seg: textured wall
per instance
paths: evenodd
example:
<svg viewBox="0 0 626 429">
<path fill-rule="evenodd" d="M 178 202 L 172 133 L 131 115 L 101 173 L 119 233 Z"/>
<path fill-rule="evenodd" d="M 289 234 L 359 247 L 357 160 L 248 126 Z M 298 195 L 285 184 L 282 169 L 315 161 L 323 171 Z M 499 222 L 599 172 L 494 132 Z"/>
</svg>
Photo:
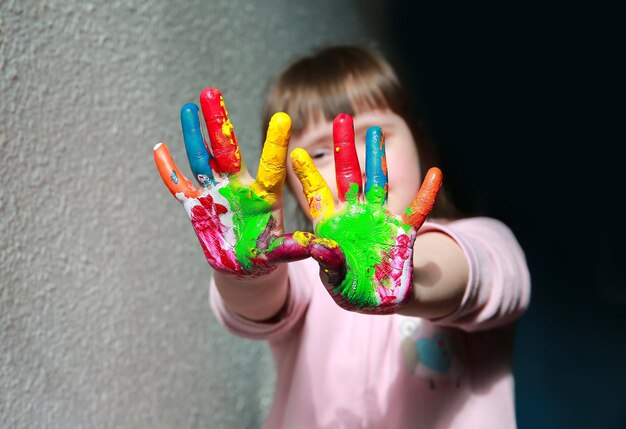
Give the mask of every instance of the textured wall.
<svg viewBox="0 0 626 429">
<path fill-rule="evenodd" d="M 165 140 L 184 172 L 189 175 L 177 116 L 182 103 L 195 100 L 202 87 L 217 86 L 223 91 L 247 163 L 255 173 L 259 150 L 261 98 L 267 79 L 296 54 L 322 42 L 370 42 L 376 27 L 367 25 L 355 1 L 170 1 L 49 2 L 0 0 L 0 180 L 0 428 L 235 428 L 259 427 L 272 400 L 274 377 L 271 358 L 265 344 L 230 337 L 215 321 L 209 310 L 207 285 L 210 271 L 182 208 L 167 192 L 153 165 L 152 146 Z"/>
</svg>

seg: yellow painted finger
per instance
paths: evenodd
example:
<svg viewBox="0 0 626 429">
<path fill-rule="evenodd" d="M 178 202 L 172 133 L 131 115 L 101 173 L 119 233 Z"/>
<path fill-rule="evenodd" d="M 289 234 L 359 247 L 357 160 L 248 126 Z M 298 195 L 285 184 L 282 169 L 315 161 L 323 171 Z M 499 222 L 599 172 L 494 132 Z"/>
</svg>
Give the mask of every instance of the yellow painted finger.
<svg viewBox="0 0 626 429">
<path fill-rule="evenodd" d="M 256 180 L 251 186 L 255 193 L 272 204 L 275 199 L 276 195 L 280 195 L 286 174 L 286 166 L 287 152 L 291 128 L 291 119 L 286 113 L 280 112 L 276 112 L 272 117 L 269 124 L 267 134 L 260 161 Z"/>
<path fill-rule="evenodd" d="M 334 199 L 331 191 L 324 179 L 315 166 L 308 153 L 303 148 L 297 148 L 292 151 L 290 156 L 293 169 L 295 173 L 302 185 L 304 194 L 308 201 L 310 213 L 313 219 L 317 220 L 321 218 L 325 219 L 331 216 L 334 212 Z"/>
<path fill-rule="evenodd" d="M 201 191 L 194 186 L 180 171 L 175 164 L 166 145 L 162 143 L 158 143 L 153 150 L 154 159 L 161 178 L 174 197 L 177 193 L 181 193 L 190 198 L 195 198 L 201 195 Z"/>
</svg>

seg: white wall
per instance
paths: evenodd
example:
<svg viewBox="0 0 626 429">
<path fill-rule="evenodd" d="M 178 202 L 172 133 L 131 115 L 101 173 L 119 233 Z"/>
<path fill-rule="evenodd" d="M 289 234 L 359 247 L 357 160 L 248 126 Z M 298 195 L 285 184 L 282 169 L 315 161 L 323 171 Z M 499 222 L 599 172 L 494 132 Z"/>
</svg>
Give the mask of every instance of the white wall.
<svg viewBox="0 0 626 429">
<path fill-rule="evenodd" d="M 216 322 L 209 309 L 207 283 L 211 273 L 184 211 L 163 186 L 152 161 L 152 147 L 165 140 L 185 173 L 189 175 L 177 114 L 182 104 L 195 100 L 203 87 L 214 86 L 222 90 L 248 166 L 255 172 L 261 136 L 260 107 L 266 80 L 297 55 L 322 42 L 368 42 L 374 40 L 377 26 L 365 24 L 363 11 L 355 10 L 358 0 L 176 1 L 167 0 L 89 2 L 0 0 L 0 310 L 0 428 L 259 428 L 272 400 L 274 377 L 272 362 L 266 344 L 231 337 Z"/>
</svg>

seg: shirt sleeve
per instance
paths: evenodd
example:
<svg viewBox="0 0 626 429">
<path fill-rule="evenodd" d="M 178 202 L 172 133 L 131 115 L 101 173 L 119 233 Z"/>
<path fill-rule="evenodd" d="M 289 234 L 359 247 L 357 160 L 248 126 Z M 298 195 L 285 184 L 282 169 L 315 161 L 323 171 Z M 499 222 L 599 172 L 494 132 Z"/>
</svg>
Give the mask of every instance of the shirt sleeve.
<svg viewBox="0 0 626 429">
<path fill-rule="evenodd" d="M 289 263 L 288 267 L 289 289 L 286 305 L 279 319 L 271 323 L 258 322 L 245 318 L 230 310 L 225 306 L 213 279 L 211 277 L 209 298 L 212 311 L 219 323 L 234 335 L 250 339 L 277 341 L 287 336 L 301 323 L 307 311 L 311 296 L 311 285 L 307 284 L 307 279 L 310 279 L 311 264 L 305 260 Z"/>
<path fill-rule="evenodd" d="M 513 233 L 506 225 L 495 219 L 484 217 L 478 217 L 459 220 L 443 225 L 428 221 L 420 228 L 419 233 L 437 231 L 446 234 L 456 241 L 465 253 L 470 269 L 468 283 L 460 306 L 449 315 L 431 320 L 434 324 L 456 327 L 466 331 L 477 331 L 489 329 L 510 323 L 522 315 L 528 307 L 530 300 L 530 276 L 525 255 Z"/>
</svg>

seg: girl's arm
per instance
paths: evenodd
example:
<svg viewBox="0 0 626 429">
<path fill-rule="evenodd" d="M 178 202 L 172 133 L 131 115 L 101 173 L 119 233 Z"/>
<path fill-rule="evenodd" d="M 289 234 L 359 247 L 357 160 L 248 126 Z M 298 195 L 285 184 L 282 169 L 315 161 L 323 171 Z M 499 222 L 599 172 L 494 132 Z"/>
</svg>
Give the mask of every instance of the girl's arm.
<svg viewBox="0 0 626 429">
<path fill-rule="evenodd" d="M 218 272 L 214 272 L 215 285 L 226 308 L 249 320 L 256 321 L 266 321 L 270 322 L 282 311 L 287 299 L 288 287 L 287 264 L 280 264 L 277 269 L 266 275 L 252 279 L 236 278 Z"/>
<path fill-rule="evenodd" d="M 397 312 L 400 314 L 432 319 L 449 315 L 459 307 L 463 298 L 468 282 L 470 268 L 466 255 L 456 241 L 446 234 L 439 232 L 427 232 L 418 235 L 415 241 L 413 259 L 413 289 L 402 308 Z"/>
<path fill-rule="evenodd" d="M 451 326 L 468 331 L 475 331 L 489 329 L 510 323 L 522 315 L 530 304 L 531 280 L 527 262 L 524 252 L 515 236 L 509 227 L 497 219 L 485 217 L 471 217 L 444 224 L 428 222 L 421 227 L 415 250 L 415 259 L 424 258 L 432 262 L 431 266 L 415 264 L 415 279 L 414 303 L 409 300 L 407 310 L 441 325 Z M 418 248 L 427 242 L 419 238 L 432 235 L 453 242 L 451 252 L 434 251 L 429 255 L 428 247 Z M 447 308 L 428 314 L 422 307 L 422 302 L 434 310 L 440 305 Z M 465 270 L 465 278 L 457 277 L 459 268 Z M 428 275 L 433 275 L 433 280 L 429 282 Z M 436 276 L 441 267 L 441 277 Z M 457 278 L 456 287 L 454 281 L 447 281 Z M 445 305 L 450 298 L 450 306 Z M 439 264 L 435 261 L 446 261 Z"/>
</svg>

